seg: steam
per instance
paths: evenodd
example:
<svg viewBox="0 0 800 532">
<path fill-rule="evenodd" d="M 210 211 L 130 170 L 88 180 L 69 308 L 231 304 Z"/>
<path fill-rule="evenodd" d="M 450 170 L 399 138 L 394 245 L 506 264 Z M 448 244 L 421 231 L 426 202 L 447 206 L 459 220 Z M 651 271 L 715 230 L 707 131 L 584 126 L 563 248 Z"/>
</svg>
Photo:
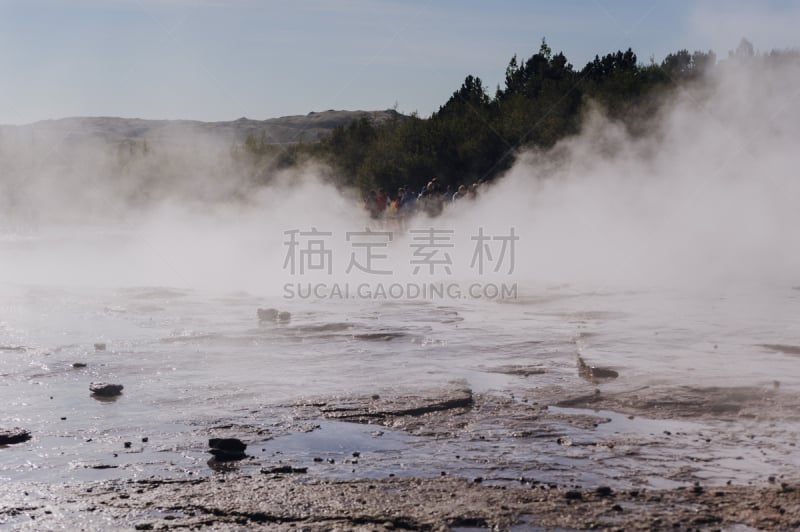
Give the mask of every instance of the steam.
<svg viewBox="0 0 800 532">
<path fill-rule="evenodd" d="M 454 263 L 468 265 L 474 246 L 470 239 L 481 228 L 492 234 L 507 234 L 512 227 L 519 236 L 513 275 L 504 278 L 528 286 L 550 283 L 624 287 L 663 286 L 728 286 L 734 284 L 800 284 L 800 183 L 798 179 L 800 134 L 799 62 L 759 58 L 726 60 L 710 77 L 678 91 L 651 122 L 646 133 L 633 135 L 596 107 L 587 112 L 581 132 L 547 151 L 524 152 L 507 175 L 486 189 L 475 203 L 464 199 L 434 220 L 420 215 L 403 226 L 379 226 L 361 209 L 355 191 L 342 191 L 326 180 L 329 168 L 308 165 L 277 175 L 269 185 L 256 188 L 225 140 L 202 136 L 186 137 L 182 145 L 149 144 L 147 156 L 128 158 L 99 140 L 68 144 L 55 140 L 36 142 L 4 133 L 0 156 L 3 160 L 0 282 L 186 286 L 277 295 L 289 276 L 285 269 L 286 231 L 317 229 L 335 234 L 334 252 L 345 253 L 344 233 L 369 228 L 395 231 L 389 250 L 397 279 L 410 279 L 408 227 L 451 229 L 455 233 Z M 25 245 L 26 237 L 39 238 L 43 245 Z M 477 275 L 462 268 L 460 278 Z"/>
<path fill-rule="evenodd" d="M 579 135 L 565 140 L 548 153 L 526 153 L 503 181 L 493 188 L 473 216 L 518 225 L 525 238 L 525 261 L 541 279 L 620 285 L 676 284 L 686 286 L 756 283 L 797 284 L 800 265 L 800 217 L 797 143 L 800 138 L 800 109 L 797 90 L 800 74 L 797 60 L 728 59 L 710 78 L 677 94 L 671 101 L 665 102 L 649 133 L 633 137 L 619 124 L 608 120 L 598 108 L 590 112 Z"/>
</svg>

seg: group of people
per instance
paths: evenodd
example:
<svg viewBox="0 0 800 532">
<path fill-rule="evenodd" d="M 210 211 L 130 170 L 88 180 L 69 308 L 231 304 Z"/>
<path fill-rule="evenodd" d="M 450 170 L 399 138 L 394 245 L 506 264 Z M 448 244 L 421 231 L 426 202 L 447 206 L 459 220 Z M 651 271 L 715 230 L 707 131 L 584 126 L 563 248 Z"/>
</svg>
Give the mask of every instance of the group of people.
<svg viewBox="0 0 800 532">
<path fill-rule="evenodd" d="M 405 217 L 419 211 L 423 212 L 432 217 L 440 215 L 447 205 L 455 203 L 463 199 L 473 199 L 477 197 L 481 182 L 476 182 L 469 186 L 461 185 L 454 191 L 451 186 L 442 187 L 436 178 L 432 178 L 418 193 L 408 186 L 399 188 L 396 195 L 392 197 L 379 188 L 370 190 L 364 201 L 365 207 L 373 219 L 388 217 Z"/>
</svg>

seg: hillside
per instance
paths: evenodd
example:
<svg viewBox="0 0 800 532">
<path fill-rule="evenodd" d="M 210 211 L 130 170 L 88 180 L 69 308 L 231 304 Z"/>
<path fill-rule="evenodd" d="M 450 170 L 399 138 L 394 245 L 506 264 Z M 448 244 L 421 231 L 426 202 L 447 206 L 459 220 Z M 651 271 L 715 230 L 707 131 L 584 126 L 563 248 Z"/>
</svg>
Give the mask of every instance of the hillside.
<svg viewBox="0 0 800 532">
<path fill-rule="evenodd" d="M 101 141 L 115 143 L 142 139 L 162 143 L 180 142 L 195 136 L 212 137 L 231 142 L 241 143 L 249 134 L 259 138 L 263 135 L 267 142 L 275 144 L 288 144 L 300 142 L 316 142 L 338 127 L 346 125 L 356 119 L 365 118 L 378 125 L 400 115 L 395 110 L 375 111 L 343 111 L 330 110 L 322 112 L 312 112 L 305 115 L 288 116 L 264 120 L 256 120 L 243 117 L 233 121 L 209 122 L 186 120 L 153 120 L 113 117 L 75 117 L 44 121 L 18 126 L 8 125 L 0 126 L 0 138 L 7 141 L 21 142 L 57 139 L 61 142 Z"/>
</svg>

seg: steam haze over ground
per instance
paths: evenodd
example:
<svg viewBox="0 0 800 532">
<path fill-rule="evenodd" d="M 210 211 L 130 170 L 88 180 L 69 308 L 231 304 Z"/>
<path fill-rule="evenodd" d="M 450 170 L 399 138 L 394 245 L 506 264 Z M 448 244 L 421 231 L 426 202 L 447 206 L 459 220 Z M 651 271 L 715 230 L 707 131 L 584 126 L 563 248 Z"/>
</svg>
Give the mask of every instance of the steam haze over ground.
<svg viewBox="0 0 800 532">
<path fill-rule="evenodd" d="M 597 106 L 587 113 L 580 134 L 564 140 L 547 152 L 523 152 L 510 172 L 484 192 L 477 204 L 456 206 L 434 221 L 418 219 L 409 224 L 454 229 L 462 236 L 473 233 L 480 224 L 503 232 L 514 226 L 519 234 L 517 278 L 535 281 L 643 286 L 756 283 L 797 284 L 796 272 L 800 271 L 800 236 L 794 229 L 800 223 L 797 144 L 799 140 L 798 69 L 795 62 L 728 58 L 710 78 L 676 91 L 641 133 L 629 134 L 622 125 L 608 120 Z M 74 224 L 125 234 L 123 239 L 108 238 L 109 251 L 98 246 L 82 257 L 79 251 L 54 274 L 45 265 L 36 283 L 61 274 L 73 280 L 126 279 L 127 264 L 144 265 L 136 282 L 200 287 L 269 289 L 261 282 L 282 273 L 284 231 L 315 226 L 321 230 L 358 231 L 370 224 L 354 191 L 338 189 L 325 181 L 331 171 L 314 163 L 285 172 L 266 188 L 253 183 L 233 156 L 231 141 L 208 134 L 179 134 L 180 143 L 151 142 L 142 154 L 142 143 L 110 147 L 99 138 L 70 143 L 43 127 L 31 141 L 21 136 L 4 140 L 0 154 L 4 163 L 1 198 L 5 239 L 20 239 Z M 27 260 L 43 265 L 59 262 L 60 245 L 28 255 L 24 244 L 7 250 L 20 261 L 4 261 L 5 279 L 20 282 L 39 270 Z"/>
</svg>

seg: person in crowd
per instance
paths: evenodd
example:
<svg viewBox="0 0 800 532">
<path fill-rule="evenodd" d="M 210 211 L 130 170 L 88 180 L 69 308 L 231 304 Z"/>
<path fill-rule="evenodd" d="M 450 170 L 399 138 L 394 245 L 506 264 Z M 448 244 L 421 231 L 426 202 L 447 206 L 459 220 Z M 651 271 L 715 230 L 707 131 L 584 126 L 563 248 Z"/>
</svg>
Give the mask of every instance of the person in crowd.
<svg viewBox="0 0 800 532">
<path fill-rule="evenodd" d="M 403 199 L 401 206 L 401 213 L 405 215 L 411 214 L 415 211 L 416 205 L 417 196 L 410 187 L 406 186 L 405 189 Z"/>
<path fill-rule="evenodd" d="M 377 219 L 379 215 L 378 206 L 377 193 L 374 189 L 370 190 L 365 199 L 365 208 L 370 214 L 373 219 Z"/>
<path fill-rule="evenodd" d="M 454 203 L 460 199 L 461 199 L 467 196 L 468 192 L 466 186 L 462 184 L 458 188 L 456 192 L 452 195 L 452 197 L 451 201 Z"/>
<path fill-rule="evenodd" d="M 376 193 L 376 200 L 377 212 L 379 218 L 386 210 L 388 202 L 388 197 L 383 190 L 384 189 L 379 188 Z"/>
<path fill-rule="evenodd" d="M 439 184 L 435 177 L 430 181 L 429 181 L 425 188 L 418 198 L 419 205 L 429 216 L 434 217 L 439 215 L 442 211 L 441 193 L 439 189 Z"/>
</svg>

